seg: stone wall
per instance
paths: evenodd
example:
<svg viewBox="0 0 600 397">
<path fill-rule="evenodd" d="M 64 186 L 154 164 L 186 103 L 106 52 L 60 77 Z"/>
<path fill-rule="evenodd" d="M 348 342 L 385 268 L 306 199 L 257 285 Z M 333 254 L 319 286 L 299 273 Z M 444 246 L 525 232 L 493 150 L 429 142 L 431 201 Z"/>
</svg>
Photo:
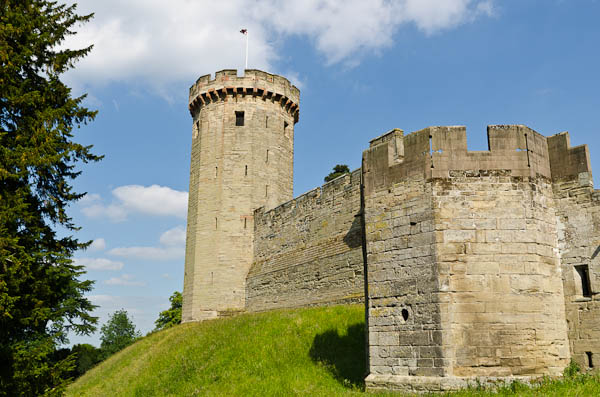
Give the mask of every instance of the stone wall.
<svg viewBox="0 0 600 397">
<path fill-rule="evenodd" d="M 558 233 L 558 248 L 561 260 L 565 296 L 566 314 L 572 358 L 584 369 L 594 368 L 600 365 L 600 192 L 593 188 L 589 151 L 586 145 L 571 148 L 568 134 L 563 133 L 548 138 L 553 167 L 554 194 L 557 205 Z"/>
<path fill-rule="evenodd" d="M 557 250 L 556 208 L 552 188 L 550 159 L 546 138 L 524 126 L 489 126 L 488 131 L 490 151 L 468 152 L 464 127 L 430 127 L 404 137 L 399 129 L 371 141 L 371 147 L 363 154 L 367 256 L 368 297 L 369 375 L 366 380 L 369 389 L 390 388 L 408 391 L 455 389 L 474 379 L 524 379 L 547 374 L 558 375 L 568 363 L 570 356 L 568 344 L 560 266 Z"/>
<path fill-rule="evenodd" d="M 444 353 L 448 360 L 448 374 L 458 377 L 498 377 L 560 375 L 569 360 L 560 264 L 554 251 L 557 242 L 555 209 L 551 182 L 545 177 L 512 176 L 512 170 L 481 170 L 477 171 L 450 171 L 448 178 L 433 179 L 433 204 L 436 221 L 436 248 L 440 286 L 445 295 L 441 301 L 441 320 L 444 330 Z"/>
<path fill-rule="evenodd" d="M 266 212 L 262 208 L 254 212 L 255 225 L 254 260 L 246 281 L 246 310 L 257 311 L 281 308 L 363 301 L 364 287 L 362 245 L 362 230 L 360 216 L 360 169 L 339 178 Z"/>
</svg>

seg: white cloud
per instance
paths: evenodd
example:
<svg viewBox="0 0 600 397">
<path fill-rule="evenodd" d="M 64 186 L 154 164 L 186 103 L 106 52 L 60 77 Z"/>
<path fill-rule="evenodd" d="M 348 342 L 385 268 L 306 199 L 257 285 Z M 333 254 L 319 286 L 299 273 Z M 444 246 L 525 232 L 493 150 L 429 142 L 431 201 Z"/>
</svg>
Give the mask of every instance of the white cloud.
<svg viewBox="0 0 600 397">
<path fill-rule="evenodd" d="M 180 259 L 184 257 L 185 251 L 185 243 L 186 235 L 184 226 L 178 226 L 162 233 L 159 240 L 160 246 L 142 246 L 120 247 L 111 249 L 108 254 L 121 257 L 137 259 L 143 259 L 155 261 L 164 261 Z"/>
<path fill-rule="evenodd" d="M 135 276 L 128 274 L 123 274 L 122 276 L 118 277 L 114 277 L 107 280 L 104 283 L 108 285 L 131 286 L 145 286 L 145 283 L 140 281 L 135 280 Z"/>
<path fill-rule="evenodd" d="M 121 270 L 124 265 L 122 262 L 114 261 L 109 259 L 101 258 L 74 258 L 74 264 L 84 266 L 88 270 Z"/>
<path fill-rule="evenodd" d="M 79 13 L 95 12 L 95 18 L 78 29 L 79 33 L 69 38 L 65 44 L 71 48 L 81 48 L 94 43 L 93 52 L 81 61 L 68 77 L 75 84 L 102 84 L 112 81 L 138 82 L 168 97 L 173 83 L 188 85 L 201 75 L 225 68 L 241 69 L 244 61 L 244 37 L 238 32 L 242 28 L 248 28 L 250 44 L 249 67 L 272 71 L 277 58 L 278 47 L 285 37 L 297 35 L 309 38 L 323 55 L 327 63 L 358 63 L 361 55 L 378 51 L 393 44 L 393 35 L 401 25 L 412 24 L 428 35 L 469 22 L 480 16 L 492 15 L 494 11 L 494 0 L 306 0 L 302 1 L 270 0 L 191 1 L 187 0 L 131 0 L 124 2 L 120 0 L 79 0 Z"/>
<path fill-rule="evenodd" d="M 128 214 L 133 213 L 141 213 L 150 215 L 169 216 L 174 216 L 180 218 L 185 219 L 187 214 L 187 209 L 188 193 L 184 191 L 178 191 L 165 186 L 153 185 L 147 187 L 139 185 L 125 185 L 113 189 L 112 194 L 114 197 L 114 201 L 107 205 L 103 204 L 99 195 L 94 195 L 94 200 L 83 202 L 81 210 L 83 214 L 91 218 L 95 218 L 106 217 L 114 222 L 120 222 L 127 219 Z"/>
<path fill-rule="evenodd" d="M 98 194 L 92 193 L 88 193 L 80 199 L 79 202 L 80 205 L 91 205 L 101 200 L 101 196 Z"/>
<path fill-rule="evenodd" d="M 105 249 L 106 247 L 106 243 L 104 238 L 96 238 L 98 239 L 94 239 L 88 248 L 89 251 L 101 251 Z"/>
<path fill-rule="evenodd" d="M 88 217 L 93 218 L 107 217 L 113 222 L 119 222 L 124 221 L 127 217 L 127 211 L 121 206 L 113 204 L 106 206 L 100 203 L 95 203 L 89 206 L 85 206 L 81 209 L 82 213 Z"/>
<path fill-rule="evenodd" d="M 187 209 L 188 193 L 183 191 L 178 191 L 165 186 L 153 185 L 146 187 L 138 185 L 126 185 L 114 189 L 112 193 L 120 201 L 124 208 L 133 211 L 147 214 L 158 215 L 172 215 L 180 218 L 185 219 L 187 214 Z"/>
<path fill-rule="evenodd" d="M 182 225 L 177 227 L 173 228 L 166 231 L 160 236 L 160 240 L 161 244 L 168 246 L 177 246 L 184 245 L 186 240 L 186 230 Z"/>
<path fill-rule="evenodd" d="M 134 246 L 130 247 L 119 247 L 112 249 L 108 252 L 111 255 L 128 258 L 134 258 L 151 260 L 156 261 L 162 261 L 178 259 L 184 257 L 185 249 L 182 247 L 164 247 L 142 246 Z"/>
</svg>

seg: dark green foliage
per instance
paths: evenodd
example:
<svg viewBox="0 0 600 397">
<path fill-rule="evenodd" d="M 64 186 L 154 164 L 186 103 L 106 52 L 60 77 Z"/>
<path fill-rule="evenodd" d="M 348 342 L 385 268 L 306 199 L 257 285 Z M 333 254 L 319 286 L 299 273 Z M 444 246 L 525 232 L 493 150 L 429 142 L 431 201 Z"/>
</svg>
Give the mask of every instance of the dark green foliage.
<svg viewBox="0 0 600 397">
<path fill-rule="evenodd" d="M 76 355 L 75 367 L 73 373 L 74 377 L 78 377 L 82 375 L 94 366 L 101 361 L 101 350 L 92 345 L 88 344 L 78 344 L 73 346 L 72 350 L 70 351 Z"/>
<path fill-rule="evenodd" d="M 90 48 L 78 50 L 59 49 L 58 46 L 77 24 L 90 20 L 91 16 L 77 16 L 74 6 L 59 5 L 55 2 L 40 0 L 1 0 L 0 17 L 0 324 L 0 395 L 60 395 L 67 375 L 74 363 L 72 356 L 56 361 L 54 352 L 70 329 L 82 335 L 92 332 L 96 321 L 89 313 L 94 307 L 83 295 L 92 288 L 92 282 L 78 280 L 84 273 L 82 268 L 74 265 L 70 259 L 74 251 L 88 245 L 71 236 L 59 237 L 56 232 L 57 227 L 70 232 L 78 230 L 66 212 L 68 205 L 84 196 L 72 190 L 72 181 L 80 172 L 75 168 L 79 162 L 99 161 L 101 157 L 91 154 L 91 148 L 73 142 L 72 128 L 93 120 L 96 113 L 80 105 L 84 97 L 72 98 L 70 89 L 60 81 L 60 75 L 73 66 L 74 62 L 88 53 Z"/>
<path fill-rule="evenodd" d="M 133 343 L 138 338 L 141 336 L 140 332 L 136 330 L 135 326 L 128 316 L 127 311 L 121 309 L 112 314 L 108 322 L 101 327 L 101 359 L 103 360 Z"/>
<path fill-rule="evenodd" d="M 349 167 L 346 165 L 341 165 L 339 164 L 334 167 L 332 172 L 325 177 L 323 181 L 328 182 L 344 174 L 349 174 L 350 172 Z"/>
<path fill-rule="evenodd" d="M 168 309 L 159 313 L 159 318 L 155 322 L 156 327 L 155 331 L 168 328 L 181 323 L 182 313 L 182 294 L 176 290 L 169 299 L 171 303 L 171 307 Z"/>
</svg>

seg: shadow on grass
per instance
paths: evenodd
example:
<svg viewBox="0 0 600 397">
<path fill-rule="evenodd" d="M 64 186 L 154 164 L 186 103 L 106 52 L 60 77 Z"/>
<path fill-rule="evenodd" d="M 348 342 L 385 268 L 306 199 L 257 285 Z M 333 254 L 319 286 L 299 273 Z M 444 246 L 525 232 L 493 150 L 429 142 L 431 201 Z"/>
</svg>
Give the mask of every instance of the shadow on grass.
<svg viewBox="0 0 600 397">
<path fill-rule="evenodd" d="M 322 365 L 333 374 L 336 379 L 345 386 L 364 389 L 364 379 L 366 371 L 365 340 L 365 323 L 358 323 L 349 326 L 345 335 L 340 335 L 337 330 L 329 330 L 315 336 L 309 354 L 313 361 Z"/>
</svg>

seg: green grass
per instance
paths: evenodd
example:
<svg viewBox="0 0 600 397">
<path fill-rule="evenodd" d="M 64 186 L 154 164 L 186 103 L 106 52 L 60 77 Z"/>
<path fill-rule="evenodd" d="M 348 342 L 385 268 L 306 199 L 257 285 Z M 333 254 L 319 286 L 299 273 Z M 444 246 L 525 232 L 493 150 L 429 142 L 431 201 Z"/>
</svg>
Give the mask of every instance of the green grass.
<svg viewBox="0 0 600 397">
<path fill-rule="evenodd" d="M 68 396 L 244 396 L 333 396 L 364 395 L 365 356 L 364 327 L 364 311 L 362 305 L 352 305 L 246 314 L 231 318 L 182 325 L 147 336 L 99 365 L 77 380 L 67 391 Z M 578 374 L 563 380 L 548 380 L 535 389 L 515 383 L 499 389 L 496 394 L 475 388 L 450 395 L 454 397 L 473 396 L 585 396 L 600 395 L 600 379 L 596 376 Z"/>
</svg>

